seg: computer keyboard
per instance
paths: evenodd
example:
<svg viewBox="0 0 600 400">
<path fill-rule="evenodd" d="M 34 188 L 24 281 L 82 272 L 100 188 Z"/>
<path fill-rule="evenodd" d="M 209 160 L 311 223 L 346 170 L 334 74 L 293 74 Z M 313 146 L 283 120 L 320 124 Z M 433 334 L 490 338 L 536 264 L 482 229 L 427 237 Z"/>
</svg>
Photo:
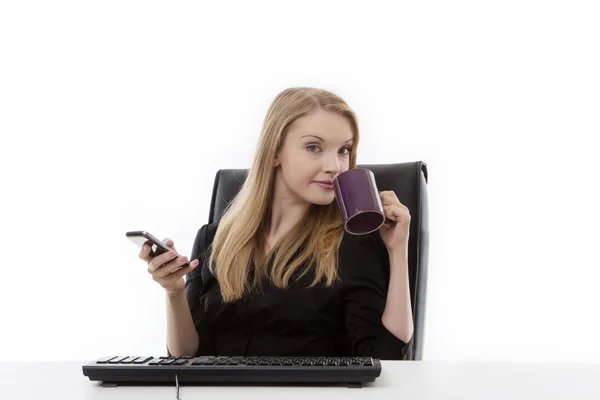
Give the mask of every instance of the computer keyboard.
<svg viewBox="0 0 600 400">
<path fill-rule="evenodd" d="M 93 381 L 102 381 L 104 386 L 114 386 L 118 384 L 169 383 L 177 383 L 234 384 L 254 383 L 275 384 L 343 384 L 352 387 L 360 387 L 363 383 L 372 382 L 381 374 L 381 360 L 368 357 L 263 357 L 217 356 L 189 357 L 165 356 L 158 357 L 146 356 L 111 356 L 95 360 L 83 366 L 83 374 Z"/>
</svg>

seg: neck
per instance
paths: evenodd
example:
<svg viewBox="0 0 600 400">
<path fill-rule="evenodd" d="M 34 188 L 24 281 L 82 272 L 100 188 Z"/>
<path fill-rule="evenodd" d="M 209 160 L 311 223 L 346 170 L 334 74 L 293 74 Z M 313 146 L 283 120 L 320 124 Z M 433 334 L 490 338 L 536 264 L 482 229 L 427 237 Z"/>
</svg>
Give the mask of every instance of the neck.
<svg viewBox="0 0 600 400">
<path fill-rule="evenodd" d="M 270 214 L 270 218 L 266 237 L 268 245 L 272 245 L 288 232 L 300 221 L 307 211 L 310 205 L 308 202 L 298 198 L 295 194 L 291 193 L 284 183 L 279 173 L 276 173 L 274 185 L 273 200 Z"/>
</svg>

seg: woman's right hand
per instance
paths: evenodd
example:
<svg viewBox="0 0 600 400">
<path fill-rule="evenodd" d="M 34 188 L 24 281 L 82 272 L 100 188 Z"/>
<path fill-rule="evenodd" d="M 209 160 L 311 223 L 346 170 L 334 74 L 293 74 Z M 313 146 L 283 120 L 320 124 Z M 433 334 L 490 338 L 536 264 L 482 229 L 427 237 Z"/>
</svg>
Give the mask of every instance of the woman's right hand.
<svg viewBox="0 0 600 400">
<path fill-rule="evenodd" d="M 138 256 L 148 264 L 148 271 L 151 275 L 154 281 L 158 282 L 165 290 L 168 295 L 175 295 L 184 292 L 185 286 L 184 276 L 198 266 L 199 260 L 194 260 L 183 269 L 182 265 L 189 261 L 185 256 L 177 258 L 173 241 L 167 238 L 162 241 L 173 250 L 154 257 L 150 257 L 150 246 L 144 245 Z"/>
</svg>

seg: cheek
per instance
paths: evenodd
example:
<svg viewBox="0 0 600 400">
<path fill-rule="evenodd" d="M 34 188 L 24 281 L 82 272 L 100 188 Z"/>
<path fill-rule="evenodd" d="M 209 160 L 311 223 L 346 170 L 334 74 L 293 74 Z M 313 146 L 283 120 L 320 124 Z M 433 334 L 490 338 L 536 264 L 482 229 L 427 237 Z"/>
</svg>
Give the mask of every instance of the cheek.
<svg viewBox="0 0 600 400">
<path fill-rule="evenodd" d="M 294 177 L 294 181 L 299 185 L 306 185 L 314 179 L 315 175 L 315 171 L 309 168 L 305 165 L 297 165 L 293 171 Z"/>
<path fill-rule="evenodd" d="M 289 160 L 290 162 L 285 165 L 283 169 L 284 175 L 288 183 L 296 187 L 297 186 L 305 185 L 311 181 L 314 176 L 314 172 L 310 167 L 310 163 L 307 163 L 306 160 L 302 160 L 301 157 L 298 157 L 294 160 Z"/>
<path fill-rule="evenodd" d="M 287 165 L 288 169 L 288 175 L 296 181 L 300 181 L 313 178 L 312 177 L 318 170 L 314 159 L 304 154 L 300 153 L 301 154 L 295 154 L 295 157 L 289 159 L 289 161 Z"/>
</svg>

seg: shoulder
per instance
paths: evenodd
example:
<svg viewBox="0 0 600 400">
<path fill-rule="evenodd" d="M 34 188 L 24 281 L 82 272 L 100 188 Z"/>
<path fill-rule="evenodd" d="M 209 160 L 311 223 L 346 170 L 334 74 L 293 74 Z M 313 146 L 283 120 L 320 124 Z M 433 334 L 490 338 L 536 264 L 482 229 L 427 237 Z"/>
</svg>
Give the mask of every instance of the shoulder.
<svg viewBox="0 0 600 400">
<path fill-rule="evenodd" d="M 195 270 L 202 270 L 204 275 L 208 269 L 208 261 L 210 257 L 212 246 L 211 246 L 218 228 L 218 223 L 213 223 L 211 224 L 206 224 L 199 228 L 196 234 L 193 244 L 190 256 L 190 260 L 198 259 L 201 264 Z"/>
<path fill-rule="evenodd" d="M 217 231 L 219 225 L 218 221 L 214 223 L 210 224 L 204 224 L 198 231 L 198 235 L 201 235 L 206 242 L 211 243 L 212 243 L 213 240 Z"/>
<path fill-rule="evenodd" d="M 211 224 L 206 224 L 199 228 L 197 232 L 193 245 L 192 252 L 192 257 L 195 258 L 204 254 L 210 247 L 213 241 L 218 227 L 218 223 L 213 223 Z"/>
</svg>

